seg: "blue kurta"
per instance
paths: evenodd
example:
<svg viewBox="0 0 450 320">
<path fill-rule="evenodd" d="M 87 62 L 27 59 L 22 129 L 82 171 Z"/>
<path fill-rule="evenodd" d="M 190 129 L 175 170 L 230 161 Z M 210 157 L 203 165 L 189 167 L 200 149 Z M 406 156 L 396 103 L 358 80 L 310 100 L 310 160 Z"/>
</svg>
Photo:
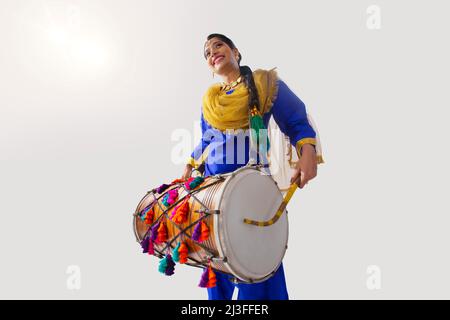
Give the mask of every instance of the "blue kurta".
<svg viewBox="0 0 450 320">
<path fill-rule="evenodd" d="M 250 139 L 243 131 L 230 133 L 224 132 L 214 128 L 207 122 L 201 113 L 201 121 L 202 137 L 200 142 L 191 154 L 190 163 L 197 167 L 202 162 L 205 166 L 204 176 L 232 172 L 245 165 L 249 160 Z M 278 93 L 271 109 L 262 116 L 267 129 L 271 115 L 273 116 L 281 131 L 289 137 L 294 148 L 303 139 L 310 141 L 315 141 L 316 133 L 308 121 L 305 105 L 290 89 L 282 80 L 278 78 Z M 240 289 L 238 299 L 252 300 L 271 299 L 288 299 L 283 268 L 282 264 L 273 277 L 261 283 L 253 284 L 237 284 Z M 235 284 L 230 281 L 230 276 L 217 272 L 217 287 L 208 289 L 208 299 L 230 300 L 232 296 Z"/>
<path fill-rule="evenodd" d="M 200 162 L 205 164 L 205 176 L 222 173 L 232 172 L 247 163 L 249 159 L 250 140 L 247 134 L 243 131 L 236 133 L 230 133 L 224 132 L 212 127 L 204 118 L 201 113 L 201 120 L 202 138 L 191 154 L 191 160 L 197 162 L 196 168 Z M 307 138 L 311 138 L 315 139 L 316 133 L 308 121 L 305 105 L 289 88 L 282 79 L 278 79 L 278 94 L 271 109 L 263 115 L 263 119 L 266 129 L 271 116 L 273 116 L 281 131 L 289 137 L 292 144 L 295 147 L 298 141 Z"/>
</svg>

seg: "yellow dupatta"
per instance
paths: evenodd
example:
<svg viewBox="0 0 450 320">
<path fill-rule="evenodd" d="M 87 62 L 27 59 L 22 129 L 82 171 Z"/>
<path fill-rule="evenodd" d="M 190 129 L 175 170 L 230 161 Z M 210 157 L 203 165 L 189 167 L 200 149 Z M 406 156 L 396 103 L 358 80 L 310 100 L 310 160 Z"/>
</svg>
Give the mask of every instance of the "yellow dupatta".
<svg viewBox="0 0 450 320">
<path fill-rule="evenodd" d="M 249 128 L 249 111 L 248 100 L 249 98 L 247 86 L 242 82 L 236 86 L 231 94 L 227 94 L 221 88 L 221 83 L 216 83 L 209 87 L 203 98 L 203 103 L 202 107 L 205 120 L 213 127 L 223 132 L 229 129 L 245 129 Z M 277 96 L 278 90 L 276 67 L 269 70 L 258 69 L 253 72 L 254 81 L 257 88 L 260 105 L 260 111 L 262 115 L 270 110 Z"/>
</svg>

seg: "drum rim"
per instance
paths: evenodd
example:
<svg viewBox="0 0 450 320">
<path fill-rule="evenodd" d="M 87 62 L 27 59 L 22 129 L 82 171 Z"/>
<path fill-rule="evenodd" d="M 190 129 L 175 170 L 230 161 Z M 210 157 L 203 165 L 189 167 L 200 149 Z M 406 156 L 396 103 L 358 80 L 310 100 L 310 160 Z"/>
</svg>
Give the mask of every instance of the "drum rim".
<svg viewBox="0 0 450 320">
<path fill-rule="evenodd" d="M 262 282 L 268 279 L 273 276 L 279 268 L 285 256 L 287 250 L 289 237 L 289 226 L 288 215 L 286 214 L 287 231 L 286 236 L 286 244 L 284 249 L 283 249 L 280 261 L 274 269 L 270 273 L 263 277 L 256 279 L 251 279 L 246 277 L 242 274 L 236 271 L 227 260 L 224 264 L 230 273 L 240 280 L 245 283 L 257 283 Z M 221 189 L 217 196 L 219 199 L 217 206 L 219 210 L 222 208 L 223 197 L 224 193 L 228 186 L 230 182 L 238 173 L 238 172 L 248 170 L 248 169 L 255 170 L 267 176 L 272 177 L 259 168 L 247 165 L 240 168 L 232 172 L 222 174 L 226 179 L 223 184 Z M 218 252 L 221 257 L 225 257 L 225 243 L 222 243 L 220 235 L 223 231 L 219 226 L 220 224 L 220 218 L 218 214 L 214 218 L 217 231 L 215 234 L 215 238 Z"/>
<path fill-rule="evenodd" d="M 143 201 L 148 195 L 151 191 L 147 191 L 147 192 L 141 199 L 138 203 L 136 207 L 135 211 L 133 215 L 133 222 L 132 220 L 133 225 L 133 229 L 135 236 L 137 242 L 140 243 L 143 239 L 140 238 L 139 233 L 137 227 L 137 221 L 140 210 L 139 209 L 140 205 Z"/>
</svg>

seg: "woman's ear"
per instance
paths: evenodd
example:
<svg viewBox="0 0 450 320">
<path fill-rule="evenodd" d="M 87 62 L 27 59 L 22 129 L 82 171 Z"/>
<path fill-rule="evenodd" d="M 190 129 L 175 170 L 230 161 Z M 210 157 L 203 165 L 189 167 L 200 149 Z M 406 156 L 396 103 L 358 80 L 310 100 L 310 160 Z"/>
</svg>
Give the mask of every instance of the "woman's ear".
<svg viewBox="0 0 450 320">
<path fill-rule="evenodd" d="M 237 48 L 234 48 L 233 51 L 233 53 L 235 57 L 236 61 L 239 61 L 239 52 Z"/>
</svg>

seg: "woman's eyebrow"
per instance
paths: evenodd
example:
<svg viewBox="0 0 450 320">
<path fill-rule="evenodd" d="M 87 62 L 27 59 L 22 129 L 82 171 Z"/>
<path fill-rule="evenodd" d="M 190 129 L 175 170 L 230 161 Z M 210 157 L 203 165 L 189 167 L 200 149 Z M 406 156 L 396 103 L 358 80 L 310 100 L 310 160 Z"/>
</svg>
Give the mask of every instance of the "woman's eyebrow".
<svg viewBox="0 0 450 320">
<path fill-rule="evenodd" d="M 222 41 L 219 40 L 216 40 L 214 43 L 211 44 L 213 45 L 217 43 Z M 206 48 L 205 51 L 205 53 L 209 50 Z M 206 46 L 205 45 L 205 47 L 206 47 Z"/>
</svg>

